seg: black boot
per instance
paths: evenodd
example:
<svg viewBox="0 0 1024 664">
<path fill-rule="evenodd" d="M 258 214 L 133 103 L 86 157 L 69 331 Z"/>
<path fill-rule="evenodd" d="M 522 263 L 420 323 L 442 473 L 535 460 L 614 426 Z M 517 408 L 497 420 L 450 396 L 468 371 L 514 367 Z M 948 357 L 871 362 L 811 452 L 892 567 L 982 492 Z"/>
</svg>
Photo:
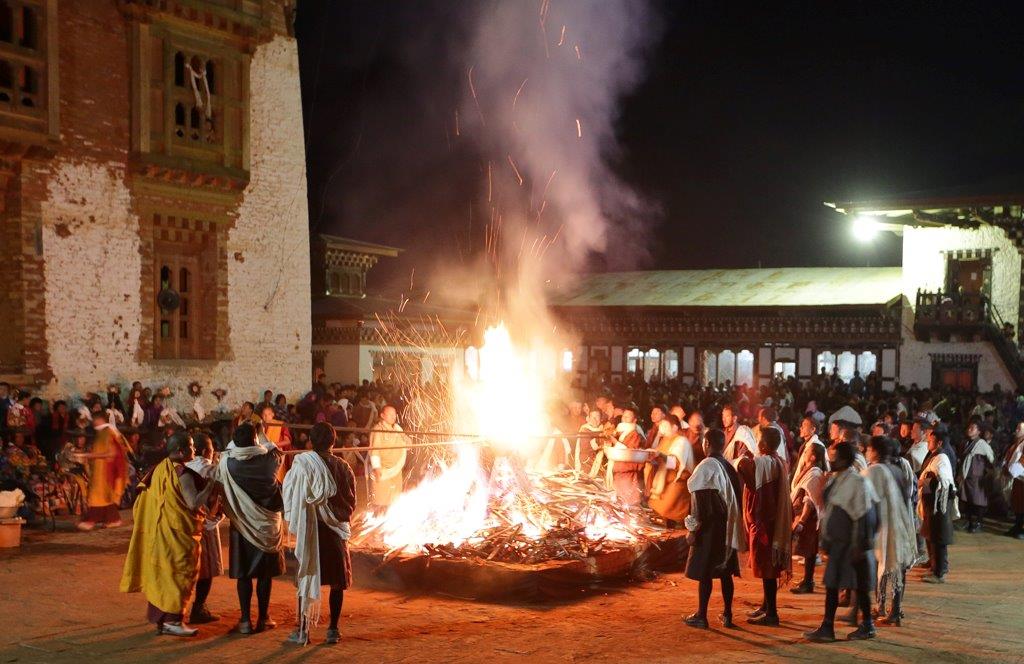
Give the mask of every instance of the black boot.
<svg viewBox="0 0 1024 664">
<path fill-rule="evenodd" d="M 703 629 L 708 629 L 708 624 L 706 616 L 702 615 L 699 613 L 694 613 L 684 619 L 684 623 L 688 626 Z"/>
<path fill-rule="evenodd" d="M 862 623 L 857 630 L 848 634 L 848 640 L 863 640 L 875 638 L 876 632 L 872 621 L 869 620 Z"/>
<path fill-rule="evenodd" d="M 814 585 L 813 581 L 805 581 L 790 589 L 790 592 L 794 594 L 812 594 L 814 591 Z"/>
<path fill-rule="evenodd" d="M 834 642 L 835 640 L 834 625 L 827 623 L 823 623 L 820 627 L 815 630 L 804 633 L 804 637 L 808 640 L 813 642 L 824 643 Z"/>
<path fill-rule="evenodd" d="M 218 620 L 219 616 L 211 613 L 206 605 L 202 605 L 193 607 L 190 613 L 189 624 L 202 624 L 214 622 Z"/>
</svg>

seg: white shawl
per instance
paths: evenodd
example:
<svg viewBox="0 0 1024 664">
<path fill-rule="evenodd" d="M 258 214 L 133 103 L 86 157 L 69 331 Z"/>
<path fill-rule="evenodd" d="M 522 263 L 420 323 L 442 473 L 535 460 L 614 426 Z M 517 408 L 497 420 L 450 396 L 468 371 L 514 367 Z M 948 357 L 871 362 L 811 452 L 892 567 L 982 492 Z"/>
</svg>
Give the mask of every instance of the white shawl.
<svg viewBox="0 0 1024 664">
<path fill-rule="evenodd" d="M 300 609 L 298 620 L 300 631 L 306 631 L 319 623 L 321 603 L 321 580 L 317 520 L 321 521 L 346 542 L 351 535 L 350 524 L 338 520 L 327 502 L 337 493 L 337 485 L 326 464 L 316 452 L 303 452 L 293 458 L 292 465 L 285 477 L 283 488 L 284 517 L 295 540 L 295 554 L 298 564 L 296 573 L 297 593 Z"/>
<path fill-rule="evenodd" d="M 902 582 L 902 572 L 911 567 L 917 558 L 916 541 L 916 529 L 912 514 L 891 471 L 882 464 L 871 464 L 865 472 L 880 500 L 879 509 L 879 529 L 875 544 L 875 553 L 878 561 L 877 572 L 878 579 L 888 576 L 898 590 Z"/>
<path fill-rule="evenodd" d="M 994 464 L 994 454 L 992 448 L 986 440 L 979 438 L 972 446 L 970 450 L 961 463 L 960 472 L 960 477 L 965 478 L 970 470 L 973 458 L 976 456 L 983 456 L 988 460 L 990 464 Z"/>
<path fill-rule="evenodd" d="M 138 428 L 143 424 L 145 417 L 144 411 L 139 401 L 135 400 L 133 404 L 131 423 L 133 427 Z"/>
<path fill-rule="evenodd" d="M 832 485 L 825 508 L 826 518 L 822 521 L 826 521 L 833 508 L 838 507 L 848 514 L 852 521 L 856 521 L 863 517 L 879 499 L 871 483 L 852 466 L 834 474 L 831 481 Z M 823 524 L 822 532 L 826 531 Z"/>
<path fill-rule="evenodd" d="M 753 459 L 755 471 L 755 490 L 759 490 L 766 484 L 776 479 L 775 474 L 775 458 L 771 455 L 758 455 Z M 778 477 L 784 485 L 785 475 L 785 464 L 783 461 Z"/>
<path fill-rule="evenodd" d="M 746 447 L 750 454 L 755 456 L 759 453 L 754 433 L 750 427 L 745 425 L 739 425 L 732 439 L 727 446 L 726 451 L 725 458 L 733 464 L 744 454 L 742 448 L 738 449 L 739 445 L 734 445 L 734 443 L 739 443 Z"/>
<path fill-rule="evenodd" d="M 790 500 L 795 501 L 801 489 L 805 490 L 804 502 L 812 504 L 819 518 L 824 512 L 824 489 L 826 481 L 824 472 L 816 466 L 808 466 L 801 471 L 800 475 L 795 476 L 791 485 Z"/>
<path fill-rule="evenodd" d="M 935 501 L 933 513 L 940 513 L 945 514 L 949 501 L 950 492 L 955 490 L 955 482 L 950 461 L 946 454 L 940 452 L 935 454 L 921 472 L 919 483 L 919 492 L 918 513 L 922 520 L 925 518 L 924 490 L 925 476 L 929 474 L 934 475 L 938 480 L 938 485 L 935 494 Z M 960 518 L 958 502 L 954 499 L 952 519 L 955 520 Z"/>
<path fill-rule="evenodd" d="M 745 540 L 742 519 L 737 498 L 731 481 L 721 462 L 711 456 L 701 461 L 694 470 L 693 475 L 687 480 L 687 487 L 691 495 L 696 491 L 708 489 L 714 489 L 719 493 L 726 507 L 727 513 L 726 531 L 727 535 L 727 544 L 731 549 L 739 551 L 744 550 Z M 697 501 L 691 501 L 691 513 L 685 518 L 685 526 L 692 531 L 698 530 L 700 526 L 700 516 L 697 512 Z"/>
<path fill-rule="evenodd" d="M 268 453 L 269 449 L 258 444 L 246 447 L 228 447 L 221 456 L 217 472 L 217 479 L 223 487 L 224 502 L 223 507 L 232 524 L 246 540 L 264 552 L 275 552 L 281 549 L 284 539 L 283 521 L 279 512 L 268 510 L 257 503 L 235 482 L 228 468 L 228 459 L 248 460 Z"/>
</svg>

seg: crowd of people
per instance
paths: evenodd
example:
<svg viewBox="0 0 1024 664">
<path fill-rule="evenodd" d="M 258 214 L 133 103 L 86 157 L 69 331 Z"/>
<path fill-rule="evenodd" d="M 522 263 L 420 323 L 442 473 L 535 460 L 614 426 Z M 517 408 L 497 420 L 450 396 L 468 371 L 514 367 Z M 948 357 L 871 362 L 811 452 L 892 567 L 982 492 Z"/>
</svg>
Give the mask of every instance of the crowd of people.
<svg viewBox="0 0 1024 664">
<path fill-rule="evenodd" d="M 731 577 L 739 575 L 738 553 L 746 551 L 747 567 L 763 584 L 763 601 L 747 622 L 769 626 L 779 625 L 777 598 L 779 582 L 791 578 L 794 557 L 801 561 L 803 576 L 790 590 L 801 595 L 815 592 L 815 568 L 824 558 L 825 614 L 821 627 L 805 634 L 812 641 L 834 641 L 837 608 L 849 605 L 850 639 L 874 638 L 876 624 L 901 625 L 908 570 L 916 566 L 926 568 L 922 582 L 944 584 L 950 568 L 948 549 L 957 528 L 970 535 L 981 531 L 985 519 L 1012 521 L 1006 535 L 1024 541 L 1024 396 L 996 388 L 989 394 L 910 387 L 884 392 L 874 376 L 848 384 L 824 373 L 807 383 L 779 377 L 758 389 L 727 384 L 696 387 L 675 382 L 645 382 L 637 377 L 605 387 L 593 403 L 571 403 L 561 429 L 579 432 L 579 442 L 559 459 L 597 477 L 604 463 L 620 500 L 648 508 L 669 526 L 685 526 L 691 546 L 685 574 L 699 582 L 699 610 L 685 619 L 689 626 L 707 628 L 712 579 L 720 579 L 725 608 L 719 619 L 727 627 L 733 626 Z M 646 461 L 615 461 L 617 448 L 649 451 Z"/>
<path fill-rule="evenodd" d="M 740 574 L 740 552 L 752 576 L 762 580 L 763 600 L 748 621 L 767 626 L 779 625 L 777 594 L 799 560 L 801 576 L 790 592 L 814 593 L 817 567 L 824 565 L 824 620 L 807 638 L 833 641 L 838 607 L 850 607 L 851 639 L 873 638 L 876 622 L 901 625 L 909 569 L 926 565 L 925 582 L 944 583 L 950 568 L 948 549 L 962 512 L 964 534 L 977 533 L 987 521 L 1011 518 L 1010 536 L 1024 540 L 1024 395 L 996 388 L 987 394 L 912 386 L 884 392 L 874 375 L 847 383 L 824 373 L 807 383 L 780 377 L 759 388 L 727 384 L 698 386 L 633 377 L 599 386 L 587 399 L 552 407 L 554 435 L 533 468 L 568 468 L 604 478 L 623 503 L 668 528 L 687 528 L 690 547 L 684 572 L 698 583 L 699 608 L 685 623 L 706 629 L 713 579 L 720 581 L 724 604 L 720 622 L 733 627 L 732 578 Z M 134 528 L 121 586 L 124 591 L 145 593 L 148 618 L 162 634 L 192 636 L 195 624 L 218 619 L 206 604 L 213 579 L 224 572 L 219 523 L 229 521 L 227 574 L 235 580 L 241 616 L 236 630 L 247 635 L 275 627 L 269 612 L 272 578 L 283 574 L 286 529 L 298 562 L 298 624 L 288 640 L 303 644 L 320 621 L 321 587 L 329 587 L 326 643 L 336 643 L 343 594 L 352 582 L 347 542 L 356 505 L 356 477 L 364 477 L 369 485 L 365 510 L 385 511 L 407 485 L 414 462 L 399 420 L 416 393 L 390 384 L 329 385 L 318 375 L 311 390 L 296 402 L 269 390 L 229 412 L 221 389 L 212 393 L 218 404 L 208 411 L 199 385 L 188 387 L 189 408 L 175 409 L 170 390 L 131 385 L 123 401 L 118 386 L 71 401 L 47 401 L 0 383 L 0 482 L 34 496 L 33 509 L 75 509 L 54 496 L 77 493 L 81 530 L 121 525 L 120 509 L 134 507 Z"/>
<path fill-rule="evenodd" d="M 265 390 L 259 399 L 243 402 L 236 410 L 225 406 L 226 391 L 215 390 L 207 396 L 196 382 L 189 386 L 187 398 L 175 400 L 170 389 L 145 387 L 138 381 L 129 386 L 109 385 L 104 393 L 91 392 L 68 399 L 46 400 L 29 390 L 0 382 L 0 490 L 19 488 L 29 499 L 21 514 L 33 523 L 43 516 L 66 514 L 84 516 L 82 528 L 112 521 L 89 507 L 102 498 L 124 509 L 132 505 L 136 480 L 167 456 L 166 442 L 170 433 L 183 429 L 208 435 L 218 451 L 229 445 L 232 432 L 239 423 L 248 420 L 261 427 L 266 437 L 282 449 L 313 449 L 308 428 L 319 421 L 356 430 L 342 433 L 342 445 L 366 447 L 370 430 L 387 404 L 402 410 L 408 400 L 402 389 L 393 384 L 364 382 L 359 385 L 327 384 L 319 374 L 310 391 L 299 400 L 290 400 L 283 394 Z M 118 476 L 124 471 L 126 479 L 105 498 L 89 494 L 89 475 L 113 473 Z M 116 433 L 117 454 L 104 450 L 110 434 L 96 435 L 107 427 Z M 361 473 L 363 456 L 350 457 Z M 187 408 L 176 408 L 172 402 L 189 404 Z"/>
</svg>

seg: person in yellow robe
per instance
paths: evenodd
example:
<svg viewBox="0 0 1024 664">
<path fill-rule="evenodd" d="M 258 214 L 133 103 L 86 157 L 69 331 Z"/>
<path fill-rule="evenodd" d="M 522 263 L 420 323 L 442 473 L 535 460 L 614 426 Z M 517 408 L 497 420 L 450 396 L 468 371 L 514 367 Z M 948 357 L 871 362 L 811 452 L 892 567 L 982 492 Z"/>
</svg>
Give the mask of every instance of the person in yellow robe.
<svg viewBox="0 0 1024 664">
<path fill-rule="evenodd" d="M 392 406 L 385 406 L 381 411 L 380 418 L 371 432 L 368 453 L 370 459 L 372 486 L 370 501 L 372 508 L 379 510 L 389 507 L 403 490 L 403 472 L 407 456 L 407 449 L 381 449 L 407 445 L 411 442 L 397 422 L 397 410 Z"/>
<path fill-rule="evenodd" d="M 195 457 L 194 443 L 187 432 L 176 432 L 167 439 L 168 458 L 163 461 L 140 483 L 139 494 L 134 507 L 134 525 L 119 590 L 128 593 L 143 592 L 148 602 L 147 619 L 157 625 L 157 633 L 178 636 L 193 636 L 199 631 L 183 623 L 184 608 L 191 595 L 199 573 L 200 545 L 204 520 L 204 507 L 216 483 L 207 481 L 185 465 Z"/>
<path fill-rule="evenodd" d="M 119 432 L 109 423 L 107 412 L 101 410 L 92 414 L 92 420 L 95 436 L 90 452 L 75 453 L 75 458 L 81 463 L 88 465 L 88 487 L 86 495 L 87 509 L 77 527 L 84 531 L 92 530 L 98 523 L 108 527 L 117 527 L 122 525 L 119 510 L 119 506 L 126 487 L 128 475 L 128 464 L 125 441 Z"/>
<path fill-rule="evenodd" d="M 276 415 L 273 406 L 268 405 L 261 408 L 260 415 L 263 429 L 261 435 L 275 445 L 283 452 L 293 449 L 292 436 L 290 431 L 284 422 L 275 419 Z M 291 464 L 291 457 L 286 456 L 284 462 L 279 468 L 277 474 L 277 481 L 283 483 L 284 477 Z"/>
</svg>

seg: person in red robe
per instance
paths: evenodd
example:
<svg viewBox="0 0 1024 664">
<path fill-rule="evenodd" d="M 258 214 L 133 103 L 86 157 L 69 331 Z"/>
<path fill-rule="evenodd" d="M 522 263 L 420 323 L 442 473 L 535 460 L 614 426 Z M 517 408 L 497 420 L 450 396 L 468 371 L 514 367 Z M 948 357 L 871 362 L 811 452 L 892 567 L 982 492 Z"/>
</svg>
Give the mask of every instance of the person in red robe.
<svg viewBox="0 0 1024 664">
<path fill-rule="evenodd" d="M 641 500 L 641 483 L 645 464 L 640 462 L 613 461 L 611 471 L 612 481 L 616 494 L 622 502 L 630 506 L 638 505 Z M 629 449 L 643 449 L 645 441 L 637 424 L 635 411 L 629 407 L 623 410 L 622 419 L 615 432 L 617 442 Z"/>
<path fill-rule="evenodd" d="M 776 451 L 782 442 L 779 430 L 774 427 L 763 427 L 758 445 L 758 455 L 753 458 L 742 457 L 735 464 L 744 487 L 743 498 L 743 510 L 749 550 L 748 564 L 755 578 L 761 578 L 763 587 L 763 600 L 761 606 L 749 614 L 748 624 L 778 626 L 779 622 L 776 600 L 779 578 L 786 582 L 791 577 L 792 516 L 787 467 Z"/>
</svg>

